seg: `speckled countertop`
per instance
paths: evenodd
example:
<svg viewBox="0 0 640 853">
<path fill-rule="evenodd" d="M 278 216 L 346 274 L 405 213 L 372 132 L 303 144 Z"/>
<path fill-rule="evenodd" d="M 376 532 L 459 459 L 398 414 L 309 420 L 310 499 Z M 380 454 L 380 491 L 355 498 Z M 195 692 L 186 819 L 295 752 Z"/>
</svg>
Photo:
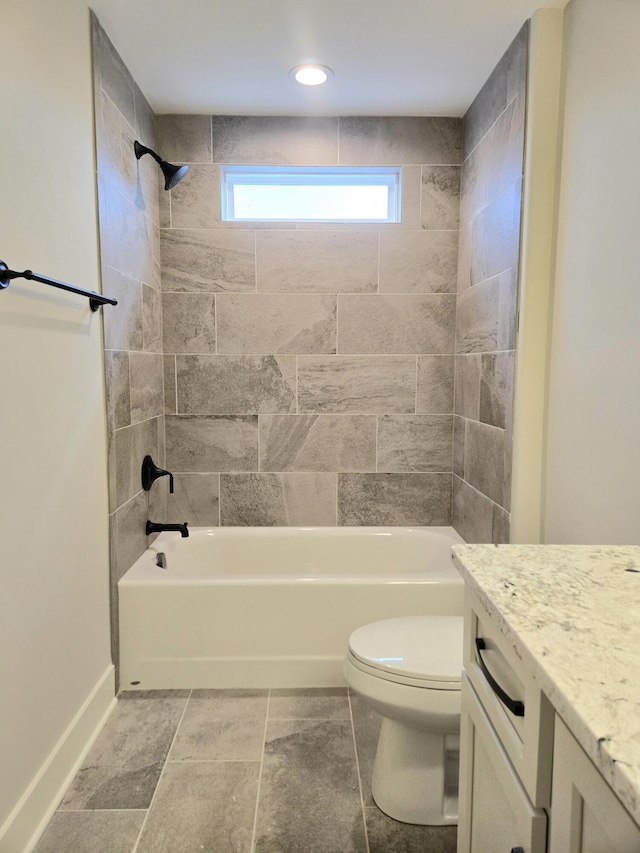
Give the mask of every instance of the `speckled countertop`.
<svg viewBox="0 0 640 853">
<path fill-rule="evenodd" d="M 455 565 L 494 618 L 501 631 L 582 746 L 634 818 L 640 825 L 640 547 L 588 546 L 463 545 L 453 547 Z"/>
</svg>

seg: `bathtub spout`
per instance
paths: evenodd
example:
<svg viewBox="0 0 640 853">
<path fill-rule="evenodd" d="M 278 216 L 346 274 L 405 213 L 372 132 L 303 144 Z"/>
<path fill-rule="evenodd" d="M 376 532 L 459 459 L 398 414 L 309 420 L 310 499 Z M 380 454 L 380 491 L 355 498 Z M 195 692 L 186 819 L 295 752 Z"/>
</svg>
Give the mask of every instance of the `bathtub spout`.
<svg viewBox="0 0 640 853">
<path fill-rule="evenodd" d="M 153 533 L 157 533 L 165 531 L 175 532 L 179 532 L 183 538 L 189 537 L 188 523 L 186 522 L 182 524 L 169 524 L 155 523 L 147 520 L 145 530 L 147 537 Z"/>
</svg>

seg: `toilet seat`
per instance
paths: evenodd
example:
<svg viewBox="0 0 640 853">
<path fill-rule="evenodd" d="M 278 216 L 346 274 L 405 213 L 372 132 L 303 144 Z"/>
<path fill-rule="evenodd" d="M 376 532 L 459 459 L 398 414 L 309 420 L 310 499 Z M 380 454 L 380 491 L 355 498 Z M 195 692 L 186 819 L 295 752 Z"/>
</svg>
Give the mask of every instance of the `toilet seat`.
<svg viewBox="0 0 640 853">
<path fill-rule="evenodd" d="M 426 616 L 422 617 L 404 617 L 376 622 L 357 629 L 351 636 L 349 644 L 348 661 L 358 669 L 370 675 L 388 681 L 411 686 L 439 690 L 460 690 L 462 663 L 462 617 L 450 616 Z"/>
</svg>

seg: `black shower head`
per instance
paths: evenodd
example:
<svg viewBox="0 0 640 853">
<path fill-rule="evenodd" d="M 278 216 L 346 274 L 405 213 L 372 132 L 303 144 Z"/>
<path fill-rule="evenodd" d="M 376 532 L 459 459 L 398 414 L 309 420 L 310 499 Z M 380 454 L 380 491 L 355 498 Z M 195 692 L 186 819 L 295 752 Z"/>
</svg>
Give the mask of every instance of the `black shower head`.
<svg viewBox="0 0 640 853">
<path fill-rule="evenodd" d="M 189 169 L 187 165 L 178 166 L 161 159 L 154 151 L 142 145 L 138 141 L 134 141 L 134 150 L 136 158 L 139 159 L 144 155 L 148 153 L 153 157 L 160 166 L 165 178 L 165 190 L 169 190 L 176 186 Z"/>
</svg>

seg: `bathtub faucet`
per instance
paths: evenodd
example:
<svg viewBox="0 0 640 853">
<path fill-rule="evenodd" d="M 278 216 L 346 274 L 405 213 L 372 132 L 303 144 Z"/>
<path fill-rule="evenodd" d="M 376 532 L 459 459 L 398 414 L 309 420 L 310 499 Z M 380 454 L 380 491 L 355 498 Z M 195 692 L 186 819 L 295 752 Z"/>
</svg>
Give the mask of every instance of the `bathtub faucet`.
<svg viewBox="0 0 640 853">
<path fill-rule="evenodd" d="M 145 531 L 147 536 L 151 535 L 153 533 L 157 533 L 165 531 L 176 532 L 180 532 L 183 539 L 189 536 L 188 523 L 186 522 L 182 524 L 169 524 L 155 523 L 147 519 Z"/>
</svg>

